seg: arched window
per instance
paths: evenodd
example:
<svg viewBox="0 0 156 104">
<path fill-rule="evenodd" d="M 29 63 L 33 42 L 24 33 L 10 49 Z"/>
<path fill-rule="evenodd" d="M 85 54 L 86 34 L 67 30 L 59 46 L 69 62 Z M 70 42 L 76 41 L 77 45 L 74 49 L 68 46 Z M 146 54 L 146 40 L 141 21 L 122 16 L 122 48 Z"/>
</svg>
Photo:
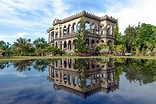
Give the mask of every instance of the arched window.
<svg viewBox="0 0 156 104">
<path fill-rule="evenodd" d="M 57 45 L 57 41 L 55 44 L 55 47 L 59 47 Z"/>
<path fill-rule="evenodd" d="M 97 40 L 96 43 L 99 43 L 99 40 Z"/>
<path fill-rule="evenodd" d="M 67 33 L 66 29 L 67 30 L 66 26 L 65 25 L 63 28 L 63 35 L 66 35 Z"/>
<path fill-rule="evenodd" d="M 71 25 L 69 23 L 68 28 L 68 34 L 71 34 Z"/>
<path fill-rule="evenodd" d="M 74 32 L 76 32 L 76 25 L 77 24 L 73 23 L 72 30 Z"/>
<path fill-rule="evenodd" d="M 67 46 L 67 42 L 65 41 L 64 41 L 64 46 L 65 50 Z"/>
<path fill-rule="evenodd" d="M 71 50 L 71 41 L 69 39 L 68 44 L 68 49 Z"/>
<path fill-rule="evenodd" d="M 90 24 L 87 20 L 85 26 L 86 30 L 90 30 Z"/>
<path fill-rule="evenodd" d="M 77 24 L 77 29 L 80 30 L 80 23 Z"/>
<path fill-rule="evenodd" d="M 91 41 L 91 46 L 95 45 L 94 44 L 94 40 Z"/>
</svg>

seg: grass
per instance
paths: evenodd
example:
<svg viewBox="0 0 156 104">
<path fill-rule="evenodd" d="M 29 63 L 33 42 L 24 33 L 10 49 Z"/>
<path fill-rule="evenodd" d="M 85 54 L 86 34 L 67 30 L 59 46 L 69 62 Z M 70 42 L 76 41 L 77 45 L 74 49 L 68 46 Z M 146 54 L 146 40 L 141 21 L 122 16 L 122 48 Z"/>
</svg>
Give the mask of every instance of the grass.
<svg viewBox="0 0 156 104">
<path fill-rule="evenodd" d="M 156 60 L 156 56 L 114 56 L 110 55 L 112 56 L 91 56 L 87 57 L 73 56 L 13 56 L 9 58 L 7 57 L 0 57 L 0 62 L 13 61 L 22 60 L 37 59 L 45 59 L 60 58 L 109 58 L 107 57 L 112 58 L 127 58 L 142 59 L 149 59 Z"/>
</svg>

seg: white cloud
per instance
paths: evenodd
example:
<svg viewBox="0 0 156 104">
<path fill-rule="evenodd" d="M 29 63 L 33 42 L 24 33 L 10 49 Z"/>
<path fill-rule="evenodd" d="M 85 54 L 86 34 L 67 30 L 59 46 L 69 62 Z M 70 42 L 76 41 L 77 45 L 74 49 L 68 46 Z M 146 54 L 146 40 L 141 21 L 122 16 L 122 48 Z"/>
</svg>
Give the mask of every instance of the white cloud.
<svg viewBox="0 0 156 104">
<path fill-rule="evenodd" d="M 125 5 L 120 2 L 119 3 L 115 3 L 114 5 L 110 7 L 106 13 L 106 14 L 111 15 L 117 18 L 118 18 L 120 31 L 121 32 L 123 33 L 126 28 L 129 24 L 132 25 L 137 25 L 139 22 L 144 23 L 149 23 L 153 25 L 156 25 L 156 21 L 155 20 L 156 16 L 154 12 L 155 9 L 156 11 L 156 5 L 155 7 L 156 1 L 154 0 L 128 0 L 126 5 L 125 3 Z"/>
<path fill-rule="evenodd" d="M 35 41 L 33 40 L 36 39 L 40 37 L 41 39 L 42 37 L 45 38 L 47 41 L 47 37 L 48 37 L 46 33 L 35 32 L 33 33 L 24 32 L 20 32 L 18 33 L 13 34 L 11 35 L 7 34 L 1 35 L 0 33 L 0 40 L 5 40 L 7 42 L 12 43 L 16 41 L 16 39 L 20 38 L 20 37 L 28 39 L 31 39 L 31 41 Z"/>
<path fill-rule="evenodd" d="M 21 77 L 25 77 L 27 76 L 23 74 L 25 73 L 15 72 L 9 72 L 1 71 L 0 76 L 13 75 L 14 76 Z"/>
<path fill-rule="evenodd" d="M 62 0 L 43 0 L 37 1 L 39 0 L 33 0 L 33 2 L 28 0 L 5 0 L 1 1 L 0 2 L 0 12 L 1 10 L 0 17 L 0 28 L 4 28 L 5 30 L 0 29 L 0 40 L 3 40 L 7 42 L 11 42 L 16 41 L 17 38 L 21 37 L 30 38 L 33 40 L 36 38 L 40 37 L 44 37 L 47 41 L 48 34 L 47 36 L 47 30 L 51 25 L 52 27 L 52 22 L 54 19 L 55 18 L 63 18 L 69 15 L 69 14 L 65 11 L 69 9 L 69 5 L 65 4 Z"/>
<path fill-rule="evenodd" d="M 0 12 L 1 10 L 0 17 L 0 28 L 5 28 L 5 30 L 1 29 L 0 32 L 0 40 L 9 41 L 14 40 L 14 41 L 19 37 L 28 37 L 32 38 L 32 40 L 38 37 L 44 37 L 47 39 L 48 34 L 47 36 L 46 30 L 51 26 L 52 26 L 52 22 L 55 18 L 62 19 L 66 17 L 81 11 L 81 8 L 75 8 L 74 5 L 77 5 L 75 1 L 73 4 L 67 4 L 66 1 L 62 0 L 43 0 L 37 1 L 39 0 L 33 0 L 33 2 L 29 0 L 1 0 L 0 3 Z M 94 7 L 91 8 L 91 11 L 89 6 L 87 11 L 89 11 L 94 14 L 94 13 L 99 16 L 106 15 L 106 14 L 112 16 L 116 18 L 118 18 L 119 22 L 120 32 L 124 32 L 125 28 L 130 24 L 131 25 L 137 25 L 139 21 L 140 22 L 150 23 L 151 24 L 156 25 L 156 20 L 155 22 L 156 15 L 154 14 L 154 10 L 156 10 L 156 5 L 155 7 L 156 1 L 154 0 L 128 0 L 124 1 L 112 0 L 106 0 L 107 3 L 104 3 L 102 7 L 99 7 L 99 10 L 104 10 L 104 6 L 106 13 L 97 11 L 95 13 Z M 101 0 L 99 3 L 102 2 Z"/>
</svg>

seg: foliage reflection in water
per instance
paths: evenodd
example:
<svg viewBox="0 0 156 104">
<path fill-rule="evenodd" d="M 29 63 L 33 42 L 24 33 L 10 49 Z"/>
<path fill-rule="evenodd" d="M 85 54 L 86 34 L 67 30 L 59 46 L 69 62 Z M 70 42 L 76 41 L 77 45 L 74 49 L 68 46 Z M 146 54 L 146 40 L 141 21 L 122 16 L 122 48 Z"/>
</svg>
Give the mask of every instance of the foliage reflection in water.
<svg viewBox="0 0 156 104">
<path fill-rule="evenodd" d="M 75 59 L 65 58 L 61 59 L 58 59 L 38 60 L 28 60 L 9 62 L 1 62 L 0 65 L 0 71 L 8 69 L 12 66 L 19 72 L 21 73 L 29 71 L 31 71 L 34 69 L 38 71 L 39 72 L 45 72 L 47 68 L 47 71 L 46 80 L 50 82 L 49 84 L 53 84 L 53 87 L 56 92 L 55 93 L 55 94 L 60 92 L 58 91 L 65 91 L 65 92 L 73 95 L 77 97 L 73 99 L 78 99 L 78 95 L 82 98 L 87 99 L 81 102 L 83 103 L 87 101 L 88 103 L 91 96 L 96 96 L 94 95 L 100 96 L 101 91 L 104 95 L 104 93 L 109 95 L 104 97 L 109 101 L 112 99 L 106 98 L 111 95 L 122 92 L 122 88 L 121 90 L 120 87 L 125 86 L 122 81 L 123 77 L 124 76 L 128 82 L 129 82 L 134 85 L 134 83 L 139 83 L 139 86 L 137 85 L 138 89 L 141 85 L 149 85 L 150 83 L 154 83 L 153 87 L 155 85 L 156 77 L 156 60 L 152 60 L 130 59 Z M 150 102 L 148 101 L 146 96 L 144 103 Z M 140 99 L 136 102 L 142 103 L 143 100 Z M 7 92 L 0 91 L 2 95 Z M 11 87 L 6 84 L 6 86 L 4 82 L 4 86 Z M 151 95 L 156 95 L 154 91 Z M 152 98 L 151 102 L 156 100 Z M 2 97 L 0 102 L 3 103 L 2 101 L 3 101 Z M 0 83 L 3 82 L 0 79 Z M 95 103 L 98 103 L 97 99 Z M 114 92 L 110 94 L 109 94 L 110 92 Z M 135 101 L 132 100 L 134 104 Z M 9 81 L 7 82 L 11 84 Z M 40 82 L 41 84 L 44 82 Z M 45 82 L 43 83 L 47 83 L 49 82 Z M 0 87 L 2 90 L 3 88 Z M 71 101 L 71 98 L 67 98 L 70 99 Z M 50 99 L 47 100 L 50 101 Z M 126 103 L 125 100 L 124 103 Z M 24 86 L 23 87 L 25 90 Z M 98 99 L 101 97 L 97 98 Z"/>
</svg>

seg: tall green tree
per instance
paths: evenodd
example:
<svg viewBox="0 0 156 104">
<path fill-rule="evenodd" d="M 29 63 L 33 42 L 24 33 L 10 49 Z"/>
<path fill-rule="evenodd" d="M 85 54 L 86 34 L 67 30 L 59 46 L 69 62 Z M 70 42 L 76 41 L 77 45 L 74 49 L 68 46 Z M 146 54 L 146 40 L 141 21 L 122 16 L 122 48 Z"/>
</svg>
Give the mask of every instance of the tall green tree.
<svg viewBox="0 0 156 104">
<path fill-rule="evenodd" d="M 136 51 L 140 51 L 143 55 L 145 55 L 150 52 L 152 52 L 156 46 L 156 36 L 155 31 L 156 27 L 150 24 L 142 23 L 143 24 L 138 23 L 138 26 L 130 26 L 130 25 L 126 28 L 124 37 L 123 41 L 125 45 L 127 50 L 130 52 L 135 52 L 136 54 Z"/>
<path fill-rule="evenodd" d="M 129 25 L 124 32 L 125 34 L 123 40 L 124 43 L 128 52 L 130 52 L 134 50 L 135 49 L 133 49 L 135 44 L 137 40 L 137 39 L 134 38 L 137 36 L 138 32 L 139 32 L 135 26 L 131 26 Z"/>
<path fill-rule="evenodd" d="M 81 18 L 80 23 L 80 24 L 77 35 L 76 34 L 76 39 L 74 40 L 76 40 L 75 44 L 76 48 L 75 52 L 78 53 L 88 53 L 89 48 L 88 47 L 88 43 L 87 39 L 88 39 L 86 28 L 85 24 L 84 13 L 83 14 Z"/>
<path fill-rule="evenodd" d="M 123 37 L 121 33 L 119 33 L 119 29 L 118 22 L 117 22 L 114 29 L 114 34 L 115 38 L 114 41 L 114 45 L 121 45 L 122 43 L 122 41 Z"/>
</svg>

